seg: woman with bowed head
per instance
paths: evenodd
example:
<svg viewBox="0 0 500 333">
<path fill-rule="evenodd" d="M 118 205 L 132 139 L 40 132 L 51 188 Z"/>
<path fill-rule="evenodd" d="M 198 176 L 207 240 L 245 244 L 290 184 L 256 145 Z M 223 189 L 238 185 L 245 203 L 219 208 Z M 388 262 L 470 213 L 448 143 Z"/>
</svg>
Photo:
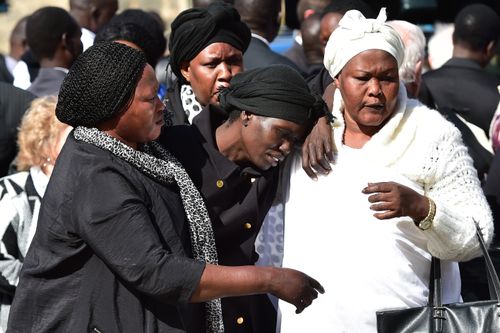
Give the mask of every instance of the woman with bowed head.
<svg viewBox="0 0 500 333">
<path fill-rule="evenodd" d="M 254 265 L 258 257 L 254 245 L 264 219 L 277 193 L 280 166 L 296 145 L 300 144 L 307 132 L 317 119 L 325 114 L 326 105 L 320 97 L 312 94 L 303 78 L 293 69 L 284 65 L 275 65 L 242 72 L 233 77 L 229 87 L 222 89 L 219 94 L 220 105 L 208 104 L 197 117 L 193 125 L 165 127 L 159 140 L 184 166 L 207 204 L 207 209 L 212 221 L 220 265 Z M 267 294 L 242 297 L 230 297 L 222 300 L 222 307 L 226 329 L 232 332 L 270 332 L 276 329 L 276 311 Z"/>
<path fill-rule="evenodd" d="M 218 91 L 222 87 L 227 87 L 232 77 L 236 74 L 243 71 L 243 54 L 249 45 L 251 36 L 249 28 L 242 22 L 238 13 L 233 6 L 223 2 L 214 2 L 206 8 L 193 8 L 181 12 L 171 24 L 171 33 L 169 42 L 170 56 L 170 61 L 169 65 L 176 79 L 167 82 L 166 117 L 167 125 L 175 125 L 192 123 L 195 116 L 201 112 L 202 107 L 210 104 L 217 104 Z"/>
<path fill-rule="evenodd" d="M 56 110 L 59 120 L 76 128 L 67 140 L 58 158 L 40 210 L 38 227 L 25 259 L 9 319 L 7 332 L 224 332 L 220 302 L 220 297 L 265 293 L 271 293 L 296 305 L 298 313 L 312 302 L 322 288 L 317 281 L 296 270 L 248 266 L 230 267 L 218 265 L 217 250 L 210 220 L 202 198 L 181 164 L 166 150 L 154 142 L 163 126 L 163 105 L 156 94 L 158 85 L 153 69 L 147 62 L 143 53 L 120 43 L 102 42 L 91 47 L 78 58 L 63 83 Z"/>
<path fill-rule="evenodd" d="M 320 332 L 376 332 L 376 310 L 424 306 L 428 299 L 431 256 L 441 259 L 443 282 L 443 304 L 460 301 L 460 278 L 457 261 L 465 261 L 481 254 L 474 221 L 478 223 L 486 241 L 490 242 L 494 233 L 491 213 L 480 186 L 476 171 L 458 130 L 438 113 L 407 97 L 406 90 L 399 80 L 398 71 L 404 56 L 403 44 L 395 30 L 385 23 L 386 15 L 383 8 L 376 19 L 366 19 L 358 10 L 347 11 L 327 43 L 324 64 L 335 81 L 333 137 L 336 149 L 335 162 L 329 174 L 313 182 L 301 168 L 300 155 L 291 160 L 291 177 L 285 216 L 284 265 L 300 267 L 320 278 L 328 293 L 312 308 L 299 317 L 294 315 L 286 304 L 279 302 L 282 313 L 281 332 L 303 332 L 311 327 Z"/>
</svg>

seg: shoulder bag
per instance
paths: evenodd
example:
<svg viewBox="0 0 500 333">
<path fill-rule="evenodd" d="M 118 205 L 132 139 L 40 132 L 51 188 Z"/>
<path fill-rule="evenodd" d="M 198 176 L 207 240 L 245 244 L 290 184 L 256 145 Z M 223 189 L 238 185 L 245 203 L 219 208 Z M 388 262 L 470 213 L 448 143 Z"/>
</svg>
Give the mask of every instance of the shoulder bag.
<svg viewBox="0 0 500 333">
<path fill-rule="evenodd" d="M 485 261 L 490 295 L 490 300 L 464 303 L 456 303 L 445 305 L 441 304 L 441 282 L 440 259 L 432 257 L 428 304 L 422 307 L 406 309 L 377 311 L 377 333 L 500 333 L 500 282 L 486 247 L 481 231 L 476 223 L 477 234 Z"/>
</svg>

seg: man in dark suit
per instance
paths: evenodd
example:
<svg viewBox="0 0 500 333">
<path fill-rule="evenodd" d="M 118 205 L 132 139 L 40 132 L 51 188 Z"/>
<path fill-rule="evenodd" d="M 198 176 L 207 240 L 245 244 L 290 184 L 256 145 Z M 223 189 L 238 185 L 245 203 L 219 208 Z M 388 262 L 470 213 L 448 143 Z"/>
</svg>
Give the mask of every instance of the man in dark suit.
<svg viewBox="0 0 500 333">
<path fill-rule="evenodd" d="M 26 28 L 27 42 L 33 54 L 40 61 L 40 69 L 36 78 L 32 83 L 28 90 L 37 96 L 54 95 L 58 95 L 61 84 L 73 62 L 82 52 L 82 44 L 80 40 L 81 32 L 80 28 L 74 19 L 68 12 L 61 8 L 55 7 L 44 7 L 34 12 L 28 19 Z"/>
<path fill-rule="evenodd" d="M 374 17 L 374 13 L 371 7 L 364 0 L 336 0 L 331 2 L 321 11 L 319 41 L 323 53 L 324 55 L 324 49 L 332 32 L 337 28 L 339 22 L 347 11 L 355 9 L 361 12 L 365 17 L 370 18 Z M 327 89 L 331 90 L 332 88 L 333 79 L 329 74 L 327 69 L 323 66 L 320 70 L 306 78 L 311 89 L 318 94 L 323 95 Z M 333 97 L 333 93 L 329 94 Z M 328 100 L 327 103 L 331 103 Z"/>
<path fill-rule="evenodd" d="M 0 54 L 0 82 L 6 82 L 12 84 L 14 80 L 14 78 L 8 66 L 8 59 L 6 55 Z"/>
<path fill-rule="evenodd" d="M 440 68 L 424 74 L 419 97 L 422 102 L 448 116 L 449 120 L 454 121 L 450 116 L 457 115 L 456 120 L 468 122 L 481 128 L 488 135 L 490 123 L 500 100 L 497 87 L 500 83 L 498 78 L 490 74 L 484 69 L 491 59 L 494 53 L 495 46 L 500 36 L 500 20 L 497 14 L 488 6 L 481 4 L 475 4 L 464 7 L 455 18 L 455 29 L 453 33 L 453 57 Z M 489 292 L 482 258 L 477 258 L 467 262 L 460 263 L 460 270 L 462 282 L 462 288 L 461 295 L 465 301 L 487 300 Z M 475 149 L 473 145 L 468 144 L 468 148 L 471 152 L 476 168 L 481 163 L 483 169 L 487 169 L 491 162 L 491 157 L 482 158 L 481 149 Z M 468 126 L 457 126 L 466 140 L 475 138 L 467 134 Z M 494 260 L 498 260 L 497 255 L 492 253 Z"/>
<path fill-rule="evenodd" d="M 7 175 L 9 166 L 17 154 L 17 146 L 16 142 L 17 136 L 17 130 L 23 116 L 30 103 L 35 98 L 32 94 L 22 89 L 15 87 L 10 84 L 4 82 L 0 82 L 0 167 L 0 177 Z"/>
<path fill-rule="evenodd" d="M 307 58 L 303 47 L 304 39 L 303 30 L 311 30 L 304 27 L 304 23 L 307 19 L 310 24 L 309 16 L 320 15 L 321 11 L 333 0 L 299 0 L 296 7 L 297 18 L 300 23 L 300 30 L 294 30 L 295 37 L 291 47 L 282 54 L 296 64 L 304 73 L 309 73 L 310 69 L 309 70 L 310 62 Z"/>
<path fill-rule="evenodd" d="M 13 70 L 15 66 L 21 59 L 22 55 L 26 52 L 27 48 L 26 37 L 26 25 L 27 17 L 22 17 L 16 24 L 11 32 L 9 39 L 9 53 L 5 55 L 0 54 L 0 81 L 10 83 L 12 84 L 14 81 Z"/>
<path fill-rule="evenodd" d="M 481 4 L 474 4 L 465 7 L 458 14 L 455 20 L 455 29 L 453 35 L 453 57 L 440 68 L 424 74 L 419 99 L 425 104 L 432 108 L 440 109 L 445 108 L 453 110 L 461 117 L 467 121 L 483 129 L 487 136 L 491 120 L 500 99 L 497 88 L 500 83 L 498 78 L 490 74 L 484 69 L 490 61 L 494 54 L 495 45 L 500 37 L 500 20 L 497 14 L 488 6 Z"/>
<path fill-rule="evenodd" d="M 247 24 L 251 31 L 252 35 L 250 44 L 243 57 L 245 70 L 268 66 L 274 64 L 282 64 L 290 66 L 300 72 L 300 69 L 290 60 L 282 55 L 272 51 L 269 45 L 275 38 L 278 33 L 280 25 L 281 9 L 281 0 L 234 0 L 234 6 L 238 11 L 242 20 Z"/>
<path fill-rule="evenodd" d="M 118 0 L 69 0 L 69 11 L 81 28 L 81 39 L 84 51 L 94 43 L 95 35 L 100 29 L 108 23 L 115 14 L 118 9 Z"/>
</svg>

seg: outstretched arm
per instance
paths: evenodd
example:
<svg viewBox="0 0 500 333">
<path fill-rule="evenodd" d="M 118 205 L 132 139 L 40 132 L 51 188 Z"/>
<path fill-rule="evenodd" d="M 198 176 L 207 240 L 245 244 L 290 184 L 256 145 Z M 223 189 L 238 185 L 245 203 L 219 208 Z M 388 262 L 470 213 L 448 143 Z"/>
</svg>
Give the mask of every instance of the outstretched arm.
<svg viewBox="0 0 500 333">
<path fill-rule="evenodd" d="M 238 296 L 256 294 L 270 293 L 296 306 L 296 313 L 300 313 L 317 298 L 318 292 L 324 293 L 323 287 L 314 279 L 301 272 L 292 269 L 269 267 L 247 266 L 237 266 L 233 267 L 225 266 L 220 266 L 207 264 L 201 278 L 198 286 L 191 298 L 191 302 L 201 302 L 223 297 Z"/>
</svg>

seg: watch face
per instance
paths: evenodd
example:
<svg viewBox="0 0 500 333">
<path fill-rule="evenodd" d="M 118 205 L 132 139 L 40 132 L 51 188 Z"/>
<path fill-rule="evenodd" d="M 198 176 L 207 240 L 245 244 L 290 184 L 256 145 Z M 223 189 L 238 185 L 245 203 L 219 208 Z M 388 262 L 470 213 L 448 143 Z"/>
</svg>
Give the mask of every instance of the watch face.
<svg viewBox="0 0 500 333">
<path fill-rule="evenodd" d="M 423 221 L 419 224 L 419 228 L 423 230 L 427 230 L 431 226 L 432 222 L 431 220 L 425 220 Z"/>
</svg>

